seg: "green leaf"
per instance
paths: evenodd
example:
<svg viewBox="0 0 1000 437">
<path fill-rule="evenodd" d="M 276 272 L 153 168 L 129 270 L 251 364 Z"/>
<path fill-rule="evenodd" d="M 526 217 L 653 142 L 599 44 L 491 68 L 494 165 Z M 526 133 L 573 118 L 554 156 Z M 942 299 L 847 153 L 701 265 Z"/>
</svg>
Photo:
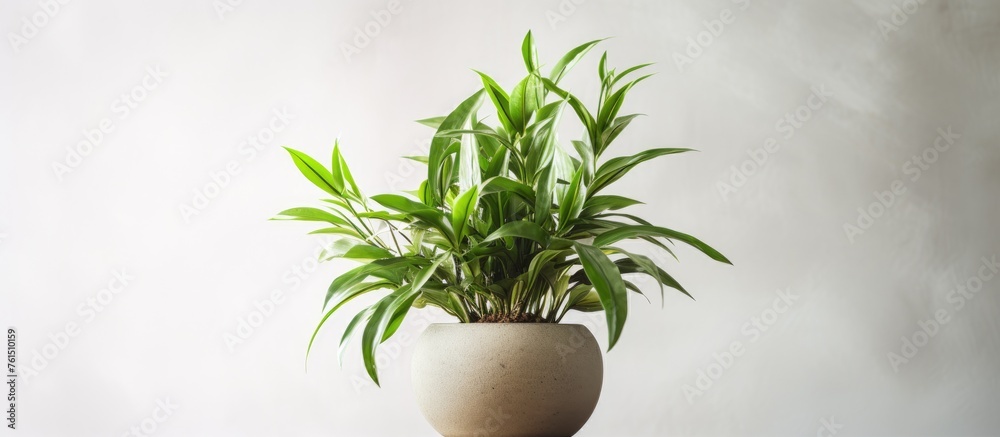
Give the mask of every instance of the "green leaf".
<svg viewBox="0 0 1000 437">
<path fill-rule="evenodd" d="M 483 133 L 475 133 L 480 153 L 480 166 L 484 169 L 488 168 L 491 160 L 490 158 L 502 149 L 513 149 L 507 140 L 505 134 L 479 121 L 474 129 Z M 489 177 L 484 174 L 483 178 Z"/>
<path fill-rule="evenodd" d="M 602 39 L 591 41 L 576 47 L 567 53 L 554 65 L 549 77 L 550 80 L 554 83 L 558 83 L 563 76 L 593 47 L 600 42 L 604 40 Z"/>
<path fill-rule="evenodd" d="M 352 237 L 356 238 L 360 240 L 364 240 L 364 237 L 360 235 L 357 231 L 351 229 L 339 227 L 332 227 L 326 228 L 319 229 L 309 232 L 309 234 L 332 234 L 343 235 Z"/>
<path fill-rule="evenodd" d="M 570 309 L 583 312 L 593 312 L 602 311 L 604 307 L 601 300 L 600 294 L 596 290 L 591 290 L 578 298 L 570 307 Z"/>
<path fill-rule="evenodd" d="M 390 306 L 390 310 L 385 317 L 384 327 L 378 328 L 382 331 L 380 343 L 385 341 L 395 334 L 409 310 L 412 308 L 415 301 L 420 295 L 420 291 L 411 284 L 407 293 L 399 298 Z"/>
<path fill-rule="evenodd" d="M 459 191 L 466 191 L 478 185 L 481 181 L 481 172 L 478 160 L 478 152 L 479 148 L 476 140 L 474 136 L 470 134 L 464 134 L 461 139 L 461 146 L 459 154 Z"/>
<path fill-rule="evenodd" d="M 605 129 L 615 117 L 620 109 L 629 90 L 635 85 L 641 81 L 652 75 L 647 75 L 633 81 L 625 85 L 610 95 L 603 105 L 597 118 L 597 124 L 600 129 Z"/>
<path fill-rule="evenodd" d="M 581 165 L 573 159 L 569 154 L 560 147 L 554 148 L 553 158 L 551 164 L 552 172 L 557 184 L 553 194 L 558 199 L 562 199 L 568 189 L 570 182 Z"/>
<path fill-rule="evenodd" d="M 403 156 L 403 158 L 417 162 L 424 164 L 428 164 L 428 157 L 426 156 Z"/>
<path fill-rule="evenodd" d="M 275 219 L 280 220 L 284 219 L 306 221 L 318 221 L 325 222 L 351 229 L 352 225 L 344 219 L 329 212 L 317 208 L 309 207 L 298 207 L 288 209 L 278 213 L 277 216 L 285 216 L 289 218 L 276 217 Z"/>
<path fill-rule="evenodd" d="M 612 261 L 599 248 L 576 242 L 574 246 L 587 277 L 591 282 L 599 295 L 601 303 L 605 311 L 609 333 L 609 351 L 614 347 L 620 336 L 626 320 L 628 311 L 627 291 L 618 269 Z"/>
<path fill-rule="evenodd" d="M 584 209 L 581 216 L 593 216 L 601 213 L 607 210 L 617 210 L 642 203 L 640 201 L 617 195 L 597 195 L 588 199 L 584 204 Z"/>
<path fill-rule="evenodd" d="M 631 67 L 625 70 L 618 74 L 610 84 L 613 87 L 617 82 L 625 77 L 630 73 L 646 67 L 654 64 L 652 63 L 646 63 Z"/>
<path fill-rule="evenodd" d="M 603 83 L 608 74 L 607 65 L 607 52 L 605 51 L 602 56 L 599 63 L 598 70 L 600 79 L 601 79 Z"/>
<path fill-rule="evenodd" d="M 505 224 L 485 238 L 484 242 L 492 241 L 500 238 L 513 237 L 525 238 L 536 242 L 540 244 L 544 247 L 548 245 L 549 233 L 535 223 L 526 221 L 513 221 Z"/>
<path fill-rule="evenodd" d="M 481 78 L 484 86 L 485 91 L 493 103 L 497 111 L 498 119 L 507 131 L 513 131 L 509 106 L 509 102 L 510 98 L 504 90 L 494 79 L 482 72 L 474 70 Z"/>
<path fill-rule="evenodd" d="M 329 302 L 337 300 L 344 293 L 349 292 L 350 288 L 360 283 L 370 276 L 376 276 L 397 283 L 401 282 L 396 277 L 398 270 L 407 270 L 413 267 L 421 265 L 424 260 L 419 258 L 411 257 L 395 257 L 387 259 L 378 260 L 357 267 L 348 271 L 334 279 L 328 289 L 324 302 L 323 307 L 326 308 Z"/>
<path fill-rule="evenodd" d="M 363 330 L 361 342 L 363 363 L 366 371 L 374 383 L 378 386 L 380 386 L 375 358 L 376 349 L 382 334 L 379 329 L 382 320 L 392 304 L 404 294 L 411 287 L 405 286 L 382 298 L 372 308 L 372 313 Z"/>
<path fill-rule="evenodd" d="M 584 182 L 588 184 L 592 181 L 596 170 L 596 166 L 594 152 L 591 146 L 582 141 L 574 140 L 572 143 L 581 159 L 581 166 L 584 171 Z"/>
<path fill-rule="evenodd" d="M 393 256 L 393 254 L 387 250 L 382 248 L 366 244 L 360 244 L 352 247 L 345 252 L 341 257 L 343 258 L 357 260 L 375 260 L 389 258 Z"/>
<path fill-rule="evenodd" d="M 591 140 L 595 140 L 597 125 L 593 116 L 581 101 L 574 95 L 560 88 L 551 80 L 543 78 L 542 82 L 545 88 L 555 93 L 560 97 L 567 100 L 576 113 L 586 129 Z"/>
<path fill-rule="evenodd" d="M 355 315 L 348 324 L 342 336 L 338 349 L 338 363 L 342 369 L 343 365 L 343 356 L 351 338 L 358 327 L 362 322 L 366 324 L 370 320 L 374 307 L 369 307 Z"/>
<path fill-rule="evenodd" d="M 510 106 L 511 120 L 515 131 L 523 133 L 534 111 L 539 108 L 541 100 L 540 88 L 537 75 L 528 75 L 516 86 L 511 94 Z"/>
<path fill-rule="evenodd" d="M 531 31 L 529 31 L 526 35 L 522 43 L 522 54 L 526 68 L 529 73 L 536 71 L 538 68 L 538 57 L 537 50 Z"/>
<path fill-rule="evenodd" d="M 430 213 L 436 213 L 440 214 L 440 212 L 427 205 L 397 194 L 380 194 L 371 197 L 371 199 L 389 209 L 408 214 L 412 214 L 423 211 L 430 211 Z"/>
<path fill-rule="evenodd" d="M 488 166 L 485 170 L 483 176 L 488 182 L 491 178 L 506 174 L 509 172 L 509 157 L 508 150 L 504 148 L 498 148 L 491 158 Z"/>
<path fill-rule="evenodd" d="M 372 200 L 387 208 L 410 215 L 422 221 L 429 226 L 434 227 L 451 241 L 456 241 L 455 235 L 453 229 L 441 211 L 399 195 L 391 194 L 383 194 L 370 197 Z"/>
<path fill-rule="evenodd" d="M 451 145 L 452 138 L 436 136 L 431 141 L 428 159 L 428 189 L 430 205 L 441 206 L 444 200 L 446 187 L 441 180 L 447 148 Z M 484 93 L 481 89 L 464 101 L 440 123 L 438 130 L 443 131 L 463 128 L 475 110 L 481 105 Z"/>
<path fill-rule="evenodd" d="M 538 109 L 536 113 L 536 122 L 528 129 L 531 133 L 526 133 L 526 138 L 522 142 L 522 148 L 527 147 L 527 155 L 525 159 L 525 177 L 529 180 L 534 180 L 541 169 L 550 164 L 559 146 L 556 141 L 558 125 L 561 119 L 561 114 L 566 100 L 561 100 L 546 105 Z"/>
<path fill-rule="evenodd" d="M 370 291 L 385 288 L 392 286 L 391 282 L 385 281 L 371 283 L 361 283 L 353 286 L 345 292 L 328 312 L 321 319 L 314 331 L 307 346 L 306 359 L 307 360 L 313 344 L 319 332 L 328 319 L 339 309 L 354 298 Z"/>
<path fill-rule="evenodd" d="M 438 129 L 447 117 L 441 116 L 438 117 L 435 117 L 419 120 L 416 122 L 434 129 Z"/>
<path fill-rule="evenodd" d="M 360 197 L 361 193 L 352 175 L 348 166 L 339 149 L 339 140 L 335 142 L 332 159 L 333 163 L 332 167 L 334 179 L 341 179 L 347 183 L 351 188 L 351 192 Z M 336 173 L 339 173 L 339 178 L 337 177 Z"/>
<path fill-rule="evenodd" d="M 385 211 L 371 211 L 367 212 L 361 212 L 356 215 L 360 218 L 367 218 L 380 220 L 387 221 L 407 221 L 409 217 L 407 214 L 392 214 Z"/>
<path fill-rule="evenodd" d="M 424 268 L 416 274 L 412 282 L 408 285 L 410 288 L 401 300 L 398 300 L 392 308 L 392 312 L 382 336 L 380 342 L 384 342 L 390 338 L 396 331 L 400 325 L 408 310 L 413 304 L 416 298 L 421 295 L 424 288 L 432 277 L 443 261 L 449 258 L 450 254 L 442 254 L 429 266 Z"/>
<path fill-rule="evenodd" d="M 363 241 L 359 242 L 352 239 L 340 239 L 322 247 L 319 257 L 323 262 L 335 258 L 340 257 L 346 253 L 353 246 L 361 244 L 369 244 Z"/>
<path fill-rule="evenodd" d="M 471 134 L 489 137 L 495 139 L 508 148 L 511 148 L 509 141 L 504 137 L 495 131 L 487 129 L 456 129 L 452 130 L 443 130 L 436 134 L 436 136 L 454 138 L 458 138 L 465 134 Z"/>
<path fill-rule="evenodd" d="M 652 303 L 649 299 L 636 284 L 626 280 L 623 281 L 627 289 L 632 291 L 640 295 L 645 299 L 647 303 Z"/>
<path fill-rule="evenodd" d="M 662 285 L 666 285 L 679 291 L 693 300 L 693 296 L 685 289 L 670 275 L 664 270 L 656 265 L 647 257 L 635 254 L 630 254 L 619 249 L 614 249 L 619 252 L 627 254 L 628 258 L 614 261 L 622 274 L 631 273 L 644 273 L 654 278 Z M 663 298 L 663 291 L 661 285 L 661 299 Z"/>
<path fill-rule="evenodd" d="M 452 212 L 452 224 L 457 240 L 461 241 L 466 234 L 467 229 L 470 216 L 476 213 L 479 196 L 479 186 L 473 186 L 472 188 L 458 196 L 455 200 Z"/>
<path fill-rule="evenodd" d="M 551 208 L 556 179 L 554 175 L 554 171 L 552 166 L 545 166 L 539 175 L 536 193 L 535 210 L 535 223 L 542 225 L 551 218 Z"/>
<path fill-rule="evenodd" d="M 601 152 L 603 152 L 631 122 L 635 118 L 644 114 L 631 114 L 616 118 L 613 123 L 602 132 L 600 136 Z"/>
<path fill-rule="evenodd" d="M 693 151 L 693 149 L 681 148 L 657 148 L 643 151 L 634 155 L 614 158 L 609 160 L 599 167 L 596 173 L 594 183 L 591 185 L 589 193 L 592 195 L 616 181 L 637 165 L 641 163 L 655 158 L 661 156 Z"/>
<path fill-rule="evenodd" d="M 661 302 L 663 302 L 664 297 L 663 280 L 659 274 L 661 270 L 651 259 L 643 255 L 633 253 L 617 248 L 608 248 L 622 254 L 632 261 L 642 272 L 655 279 L 660 290 L 661 296 Z M 626 273 L 619 264 L 619 270 L 622 274 Z"/>
<path fill-rule="evenodd" d="M 288 147 L 283 147 L 291 156 L 295 165 L 306 178 L 315 185 L 330 194 L 340 197 L 344 187 L 343 181 L 333 177 L 331 173 L 314 159 L 304 153 Z"/>
<path fill-rule="evenodd" d="M 530 187 L 522 183 L 503 176 L 497 176 L 484 181 L 482 194 L 490 194 L 498 192 L 508 192 L 516 195 L 522 199 L 527 204 L 534 206 L 536 201 L 534 190 Z"/>
<path fill-rule="evenodd" d="M 662 227 L 643 225 L 625 225 L 613 230 L 608 231 L 597 236 L 593 243 L 596 246 L 601 247 L 609 245 L 621 240 L 646 236 L 650 236 L 661 237 L 681 241 L 699 250 L 714 260 L 728 264 L 732 264 L 726 257 L 705 243 L 692 236 L 666 228 Z"/>
<path fill-rule="evenodd" d="M 583 170 L 579 169 L 575 174 L 573 179 L 568 188 L 564 197 L 560 203 L 559 216 L 559 226 L 560 230 L 567 229 L 568 224 L 579 216 L 583 208 L 584 200 L 586 197 L 586 188 L 582 181 L 583 174 Z"/>
<path fill-rule="evenodd" d="M 551 267 L 551 261 L 557 257 L 566 255 L 571 252 L 564 249 L 559 250 L 543 250 L 535 254 L 529 265 L 528 274 L 528 284 L 534 284 L 540 274 L 547 266 Z"/>
<path fill-rule="evenodd" d="M 438 257 L 436 261 L 419 272 L 411 283 L 401 287 L 383 298 L 375 304 L 371 317 L 362 334 L 362 357 L 367 372 L 374 382 L 379 385 L 375 355 L 378 344 L 383 342 L 392 335 L 419 294 L 420 290 L 447 255 Z"/>
</svg>

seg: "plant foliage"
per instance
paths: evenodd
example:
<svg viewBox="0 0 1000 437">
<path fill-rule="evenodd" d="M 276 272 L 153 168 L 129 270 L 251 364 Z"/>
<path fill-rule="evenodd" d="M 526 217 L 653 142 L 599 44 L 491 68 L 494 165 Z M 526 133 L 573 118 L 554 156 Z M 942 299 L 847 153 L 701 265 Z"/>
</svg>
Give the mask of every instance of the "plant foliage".
<svg viewBox="0 0 1000 437">
<path fill-rule="evenodd" d="M 527 74 L 509 93 L 486 73 L 476 72 L 484 86 L 459 104 L 449 115 L 419 121 L 436 130 L 427 156 L 414 158 L 427 164 L 427 177 L 414 192 L 366 197 L 359 189 L 337 144 L 328 166 L 299 151 L 286 148 L 302 175 L 326 193 L 324 208 L 300 207 L 282 211 L 277 218 L 320 222 L 325 226 L 312 232 L 341 237 L 323 258 L 344 258 L 362 263 L 333 280 L 324 299 L 324 314 L 310 340 L 309 350 L 326 321 L 353 299 L 371 292 L 385 293 L 378 301 L 358 312 L 348 324 L 340 343 L 340 357 L 351 338 L 360 332 L 362 357 L 368 374 L 378 384 L 375 354 L 378 345 L 394 334 L 411 308 L 436 307 L 466 323 L 493 321 L 559 322 L 569 310 L 605 312 L 611 349 L 619 339 L 628 315 L 628 291 L 641 292 L 625 275 L 644 273 L 661 284 L 691 296 L 671 275 L 647 257 L 615 246 L 621 241 L 639 239 L 673 253 L 664 242 L 684 242 L 719 262 L 730 263 L 722 254 L 696 238 L 618 211 L 642 202 L 604 191 L 640 163 L 659 157 L 691 151 L 683 148 L 655 148 L 629 156 L 605 157 L 610 145 L 639 114 L 620 115 L 627 92 L 650 75 L 631 77 L 649 63 L 621 70 L 608 69 L 606 52 L 599 61 L 600 94 L 595 112 L 588 108 L 575 95 L 560 87 L 560 81 L 600 40 L 590 41 L 567 52 L 546 75 L 541 72 L 534 41 L 529 31 L 521 46 Z M 575 153 L 569 153 L 558 143 L 556 132 L 567 106 L 582 124 L 586 135 L 572 144 Z M 499 122 L 492 127 L 476 114 L 484 103 Z"/>
</svg>

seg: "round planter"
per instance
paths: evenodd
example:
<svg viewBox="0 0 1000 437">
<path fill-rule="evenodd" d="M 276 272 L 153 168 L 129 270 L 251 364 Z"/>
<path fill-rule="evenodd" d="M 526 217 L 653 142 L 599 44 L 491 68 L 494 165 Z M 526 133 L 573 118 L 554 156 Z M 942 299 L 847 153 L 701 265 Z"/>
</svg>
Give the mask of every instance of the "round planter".
<svg viewBox="0 0 1000 437">
<path fill-rule="evenodd" d="M 434 428 L 445 437 L 572 436 L 586 423 L 598 402 L 603 380 L 603 363 L 600 347 L 588 329 L 581 325 L 541 323 L 464 323 L 460 324 L 432 324 L 418 339 L 412 360 L 412 380 L 417 402 L 423 414 Z"/>
</svg>

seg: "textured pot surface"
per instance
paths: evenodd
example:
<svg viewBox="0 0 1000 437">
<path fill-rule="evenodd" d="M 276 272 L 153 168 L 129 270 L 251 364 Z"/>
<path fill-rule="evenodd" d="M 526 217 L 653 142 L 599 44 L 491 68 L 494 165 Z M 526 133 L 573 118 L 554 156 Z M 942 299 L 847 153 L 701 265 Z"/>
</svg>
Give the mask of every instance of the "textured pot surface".
<svg viewBox="0 0 1000 437">
<path fill-rule="evenodd" d="M 572 436 L 586 423 L 598 402 L 603 380 L 603 363 L 600 347 L 590 332 L 584 326 L 541 323 L 478 323 L 474 324 L 432 324 L 417 341 L 412 361 L 412 381 L 418 405 L 431 425 L 445 437 Z"/>
</svg>

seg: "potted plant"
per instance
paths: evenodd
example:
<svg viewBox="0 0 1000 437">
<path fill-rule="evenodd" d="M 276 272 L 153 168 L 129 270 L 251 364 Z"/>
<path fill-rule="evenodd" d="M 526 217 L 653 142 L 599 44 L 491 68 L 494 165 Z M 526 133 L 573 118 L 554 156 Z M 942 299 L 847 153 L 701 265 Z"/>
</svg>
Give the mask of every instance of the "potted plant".
<svg viewBox="0 0 1000 437">
<path fill-rule="evenodd" d="M 375 355 L 379 345 L 394 334 L 412 308 L 437 307 L 461 323 L 431 325 L 419 339 L 413 356 L 412 378 L 418 404 L 433 427 L 446 436 L 567 436 L 579 431 L 595 408 L 602 386 L 603 366 L 600 348 L 587 328 L 559 323 L 569 311 L 603 311 L 607 321 L 609 351 L 620 338 L 628 312 L 628 292 L 643 293 L 627 276 L 648 275 L 660 284 L 691 296 L 672 276 L 646 256 L 623 249 L 620 241 L 639 239 L 674 254 L 665 241 L 686 243 L 717 261 L 730 263 L 721 253 L 691 235 L 655 225 L 620 210 L 641 202 L 627 197 L 607 193 L 608 187 L 641 163 L 657 157 L 690 151 L 683 148 L 655 148 L 629 156 L 607 157 L 613 142 L 638 114 L 619 115 L 626 94 L 649 75 L 629 79 L 648 63 L 617 71 L 608 67 L 606 52 L 599 61 L 600 92 L 596 111 L 590 111 L 577 97 L 560 87 L 560 80 L 600 39 L 571 49 L 543 75 L 530 31 L 520 47 L 527 74 L 509 93 L 486 74 L 477 71 L 483 86 L 446 115 L 419 121 L 436 130 L 427 156 L 412 158 L 427 165 L 427 177 L 413 192 L 366 197 L 359 189 L 337 144 L 329 167 L 299 151 L 287 149 L 301 174 L 326 193 L 325 208 L 302 207 L 281 211 L 278 218 L 323 222 L 324 227 L 313 232 L 342 237 L 323 257 L 341 257 L 362 263 L 332 280 L 324 301 L 324 314 L 310 340 L 308 352 L 325 322 L 353 299 L 371 292 L 385 293 L 373 304 L 360 310 L 347 325 L 340 342 L 340 356 L 352 337 L 360 334 L 361 355 L 368 374 L 378 384 Z M 572 143 L 575 154 L 561 148 L 556 131 L 567 105 L 583 126 L 583 138 Z M 476 114 L 486 101 L 487 112 L 498 121 L 491 126 Z"/>
</svg>

